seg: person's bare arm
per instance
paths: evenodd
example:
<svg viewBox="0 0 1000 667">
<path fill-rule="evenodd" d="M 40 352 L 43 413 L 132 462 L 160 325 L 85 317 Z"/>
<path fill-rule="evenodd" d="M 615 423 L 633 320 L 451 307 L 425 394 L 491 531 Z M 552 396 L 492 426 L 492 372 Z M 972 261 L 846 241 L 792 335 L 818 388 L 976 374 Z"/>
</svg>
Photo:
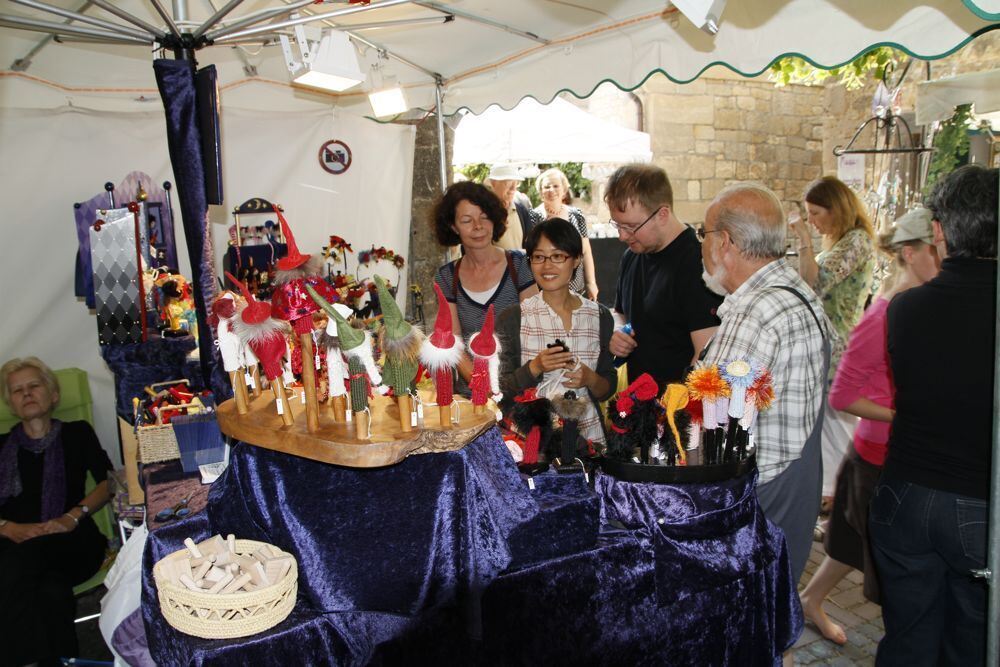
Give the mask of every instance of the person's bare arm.
<svg viewBox="0 0 1000 667">
<path fill-rule="evenodd" d="M 694 353 L 691 363 L 693 365 L 698 359 L 702 351 L 717 331 L 718 327 L 710 327 L 690 332 Z"/>
<path fill-rule="evenodd" d="M 589 238 L 585 236 L 582 238 L 583 256 L 582 260 L 584 272 L 586 296 L 592 300 L 597 300 L 599 291 L 596 280 L 596 273 L 591 245 Z"/>
<path fill-rule="evenodd" d="M 843 411 L 858 417 L 875 421 L 891 423 L 894 416 L 894 411 L 887 407 L 882 406 L 866 398 L 859 398 L 845 407 Z"/>
</svg>

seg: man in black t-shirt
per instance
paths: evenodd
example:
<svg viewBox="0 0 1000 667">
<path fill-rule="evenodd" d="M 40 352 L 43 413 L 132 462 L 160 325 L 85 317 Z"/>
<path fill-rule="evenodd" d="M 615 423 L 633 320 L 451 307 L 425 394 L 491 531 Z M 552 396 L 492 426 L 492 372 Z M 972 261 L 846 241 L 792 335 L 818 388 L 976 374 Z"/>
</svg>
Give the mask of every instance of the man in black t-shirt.
<svg viewBox="0 0 1000 667">
<path fill-rule="evenodd" d="M 676 218 L 673 212 L 672 188 L 665 172 L 654 165 L 634 164 L 619 168 L 610 178 L 605 197 L 620 239 L 629 246 L 621 260 L 614 314 L 618 327 L 610 342 L 610 351 L 617 357 L 627 357 L 629 382 L 643 373 L 649 373 L 663 390 L 666 384 L 683 380 L 684 373 L 720 325 L 715 311 L 723 299 L 707 289 L 702 278 L 703 269 L 700 246 L 694 231 Z M 632 326 L 631 335 L 620 330 L 626 322 Z"/>
</svg>

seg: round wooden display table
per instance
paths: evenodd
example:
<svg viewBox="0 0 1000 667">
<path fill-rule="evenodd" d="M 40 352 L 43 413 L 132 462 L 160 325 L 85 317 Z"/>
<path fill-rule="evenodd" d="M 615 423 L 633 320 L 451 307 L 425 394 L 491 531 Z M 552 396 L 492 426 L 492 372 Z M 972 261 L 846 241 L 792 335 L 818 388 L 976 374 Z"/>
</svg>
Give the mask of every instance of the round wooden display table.
<svg viewBox="0 0 1000 667">
<path fill-rule="evenodd" d="M 439 427 L 438 407 L 431 405 L 435 395 L 429 391 L 420 391 L 424 405 L 423 426 L 419 423 L 409 432 L 402 431 L 395 399 L 377 395 L 370 400 L 371 420 L 370 438 L 358 437 L 355 420 L 345 423 L 335 423 L 331 410 L 325 405 L 320 405 L 318 430 L 311 431 L 307 428 L 305 409 L 295 411 L 293 425 L 285 426 L 277 413 L 273 395 L 265 393 L 250 402 L 247 414 L 240 415 L 232 398 L 217 407 L 218 424 L 224 434 L 249 444 L 306 458 L 347 467 L 370 468 L 395 464 L 412 454 L 453 451 L 462 448 L 496 423 L 496 406 L 489 402 L 484 413 L 474 414 L 471 403 L 464 401 L 452 407 L 452 414 L 461 417 L 449 430 Z M 299 407 L 299 401 L 291 398 L 292 406 Z"/>
</svg>

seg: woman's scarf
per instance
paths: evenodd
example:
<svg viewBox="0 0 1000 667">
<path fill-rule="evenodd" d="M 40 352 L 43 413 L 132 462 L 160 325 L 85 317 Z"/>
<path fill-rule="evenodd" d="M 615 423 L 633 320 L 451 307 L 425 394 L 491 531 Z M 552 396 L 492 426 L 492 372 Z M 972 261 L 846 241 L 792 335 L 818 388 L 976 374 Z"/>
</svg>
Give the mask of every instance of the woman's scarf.
<svg viewBox="0 0 1000 667">
<path fill-rule="evenodd" d="M 0 505 L 21 494 L 23 490 L 18 463 L 18 453 L 21 448 L 36 454 L 44 452 L 43 465 L 40 520 L 44 522 L 60 516 L 65 512 L 66 492 L 66 478 L 64 452 L 61 436 L 62 421 L 53 419 L 49 432 L 40 439 L 32 439 L 25 432 L 23 423 L 19 423 L 12 429 L 8 438 L 0 450 Z"/>
</svg>

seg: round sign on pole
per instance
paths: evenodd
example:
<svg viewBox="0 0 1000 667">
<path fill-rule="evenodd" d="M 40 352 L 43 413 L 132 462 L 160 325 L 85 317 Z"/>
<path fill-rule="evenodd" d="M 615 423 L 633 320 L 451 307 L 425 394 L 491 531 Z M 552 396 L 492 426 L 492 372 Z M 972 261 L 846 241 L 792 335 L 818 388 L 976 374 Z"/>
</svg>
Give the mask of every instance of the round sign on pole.
<svg viewBox="0 0 1000 667">
<path fill-rule="evenodd" d="M 318 157 L 321 167 L 328 172 L 335 175 L 341 174 L 345 172 L 350 168 L 352 161 L 352 153 L 347 144 L 339 140 L 331 140 L 324 143 L 320 148 Z"/>
</svg>

